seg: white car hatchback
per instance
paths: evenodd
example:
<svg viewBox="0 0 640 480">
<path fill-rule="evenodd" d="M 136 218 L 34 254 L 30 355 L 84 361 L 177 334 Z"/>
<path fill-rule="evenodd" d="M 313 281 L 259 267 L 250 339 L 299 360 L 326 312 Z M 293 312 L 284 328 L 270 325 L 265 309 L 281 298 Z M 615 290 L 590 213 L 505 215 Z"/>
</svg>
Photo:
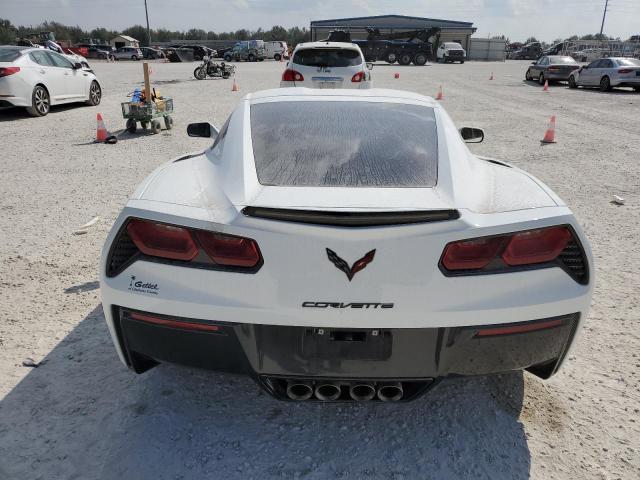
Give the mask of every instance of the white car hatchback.
<svg viewBox="0 0 640 480">
<path fill-rule="evenodd" d="M 64 56 L 46 49 L 17 46 L 0 46 L 0 107 L 25 107 L 31 116 L 45 116 L 53 105 L 81 102 L 94 106 L 100 104 L 102 93 L 100 84 L 92 71 L 83 67 L 80 63 L 74 63 Z"/>
<path fill-rule="evenodd" d="M 335 88 L 366 89 L 373 87 L 370 70 L 374 67 L 371 63 L 367 64 L 359 47 L 353 43 L 330 42 L 312 42 L 300 44 L 295 48 L 292 58 L 288 63 L 281 80 L 281 87 Z"/>
</svg>

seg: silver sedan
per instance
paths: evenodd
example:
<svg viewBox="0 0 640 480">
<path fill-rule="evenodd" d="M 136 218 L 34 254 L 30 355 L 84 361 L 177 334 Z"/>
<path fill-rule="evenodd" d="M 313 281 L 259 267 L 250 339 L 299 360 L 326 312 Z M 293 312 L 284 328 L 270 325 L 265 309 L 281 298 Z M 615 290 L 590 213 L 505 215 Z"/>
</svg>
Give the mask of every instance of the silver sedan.
<svg viewBox="0 0 640 480">
<path fill-rule="evenodd" d="M 636 92 L 640 92 L 640 60 L 633 58 L 616 57 L 597 59 L 586 66 L 585 66 L 571 73 L 568 80 L 569 88 L 577 88 L 578 86 L 591 87 L 598 87 L 603 91 L 608 91 L 615 87 L 632 87 Z"/>
</svg>

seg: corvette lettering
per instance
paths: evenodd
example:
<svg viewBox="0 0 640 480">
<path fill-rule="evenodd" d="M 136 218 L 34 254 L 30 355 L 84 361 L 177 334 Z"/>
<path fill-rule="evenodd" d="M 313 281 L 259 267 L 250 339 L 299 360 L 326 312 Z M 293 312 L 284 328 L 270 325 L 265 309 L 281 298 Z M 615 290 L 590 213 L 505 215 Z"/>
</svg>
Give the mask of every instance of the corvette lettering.
<svg viewBox="0 0 640 480">
<path fill-rule="evenodd" d="M 394 308 L 394 303 L 374 303 L 376 302 L 364 303 L 360 302 L 354 303 L 330 302 L 316 302 L 308 301 L 302 303 L 302 308 L 336 308 L 343 309 L 347 308 L 366 309 L 372 308 L 377 310 L 378 308 L 385 309 Z"/>
</svg>

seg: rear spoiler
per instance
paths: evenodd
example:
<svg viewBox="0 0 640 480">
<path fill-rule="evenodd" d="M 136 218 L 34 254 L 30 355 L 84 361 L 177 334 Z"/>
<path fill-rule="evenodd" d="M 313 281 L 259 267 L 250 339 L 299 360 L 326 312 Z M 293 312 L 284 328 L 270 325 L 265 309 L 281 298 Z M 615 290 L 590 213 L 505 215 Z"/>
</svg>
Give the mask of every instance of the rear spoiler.
<svg viewBox="0 0 640 480">
<path fill-rule="evenodd" d="M 247 206 L 242 211 L 244 216 L 272 220 L 341 227 L 368 227 L 425 223 L 460 219 L 459 211 L 454 209 L 440 210 L 430 210 L 379 212 L 353 212 L 286 209 Z"/>
</svg>

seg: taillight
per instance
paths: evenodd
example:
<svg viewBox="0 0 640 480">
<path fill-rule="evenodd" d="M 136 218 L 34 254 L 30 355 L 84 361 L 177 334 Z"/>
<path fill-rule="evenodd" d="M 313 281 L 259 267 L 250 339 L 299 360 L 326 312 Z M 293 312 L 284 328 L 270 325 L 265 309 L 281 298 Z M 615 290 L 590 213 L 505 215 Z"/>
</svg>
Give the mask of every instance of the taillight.
<svg viewBox="0 0 640 480">
<path fill-rule="evenodd" d="M 361 71 L 362 72 L 358 72 L 352 76 L 351 82 L 356 83 L 362 82 L 364 80 L 365 76 L 365 72 Z"/>
<path fill-rule="evenodd" d="M 143 253 L 147 255 L 176 260 L 188 261 L 194 258 L 197 254 L 198 250 L 189 231 L 184 228 L 152 222 L 147 220 L 133 219 L 127 224 L 127 231 L 137 248 Z"/>
<path fill-rule="evenodd" d="M 451 270 L 464 270 L 481 269 L 487 266 L 498 254 L 502 249 L 508 237 L 500 236 L 498 237 L 482 238 L 451 243 L 445 249 L 442 262 L 446 269 Z"/>
<path fill-rule="evenodd" d="M 565 267 L 566 271 L 580 283 L 588 282 L 586 259 L 583 252 L 570 228 L 566 226 L 556 226 L 488 237 L 484 237 L 462 240 L 447 244 L 441 258 L 441 268 L 445 274 L 449 271 L 451 275 L 470 275 L 478 273 L 499 273 L 526 266 L 542 265 L 547 266 L 554 264 Z M 579 275 L 578 268 L 586 270 L 584 275 Z"/>
<path fill-rule="evenodd" d="M 626 74 L 631 73 L 635 70 L 632 69 L 624 68 L 618 70 L 618 73 L 622 74 Z"/>
<path fill-rule="evenodd" d="M 172 225 L 147 220 L 132 218 L 119 233 L 112 245 L 107 261 L 106 275 L 113 278 L 137 260 L 143 260 L 147 257 L 152 257 L 160 262 L 164 259 L 170 260 L 174 265 L 177 260 L 181 265 L 207 269 L 254 273 L 258 271 L 263 261 L 257 242 L 250 238 Z"/>
<path fill-rule="evenodd" d="M 251 268 L 256 266 L 260 262 L 261 256 L 257 243 L 252 239 L 205 231 L 197 231 L 196 235 L 199 242 L 206 253 L 214 262 L 220 265 Z"/>
<path fill-rule="evenodd" d="M 507 265 L 515 266 L 520 265 L 526 265 L 549 262 L 555 259 L 566 246 L 571 238 L 571 234 L 566 227 L 555 227 L 543 229 L 535 230 L 519 233 L 513 236 L 503 253 L 502 258 Z"/>
<path fill-rule="evenodd" d="M 20 71 L 20 67 L 10 66 L 12 67 L 0 67 L 0 77 L 3 77 L 11 75 L 19 72 Z"/>
<path fill-rule="evenodd" d="M 282 81 L 297 81 L 299 82 L 304 81 L 304 76 L 300 73 L 292 69 L 286 69 L 283 73 L 282 77 Z"/>
<path fill-rule="evenodd" d="M 133 312 L 129 312 L 129 317 L 134 320 L 166 327 L 190 330 L 201 331 L 216 332 L 220 330 L 220 326 L 211 324 L 190 322 L 182 320 L 176 320 L 151 314 Z"/>
</svg>

